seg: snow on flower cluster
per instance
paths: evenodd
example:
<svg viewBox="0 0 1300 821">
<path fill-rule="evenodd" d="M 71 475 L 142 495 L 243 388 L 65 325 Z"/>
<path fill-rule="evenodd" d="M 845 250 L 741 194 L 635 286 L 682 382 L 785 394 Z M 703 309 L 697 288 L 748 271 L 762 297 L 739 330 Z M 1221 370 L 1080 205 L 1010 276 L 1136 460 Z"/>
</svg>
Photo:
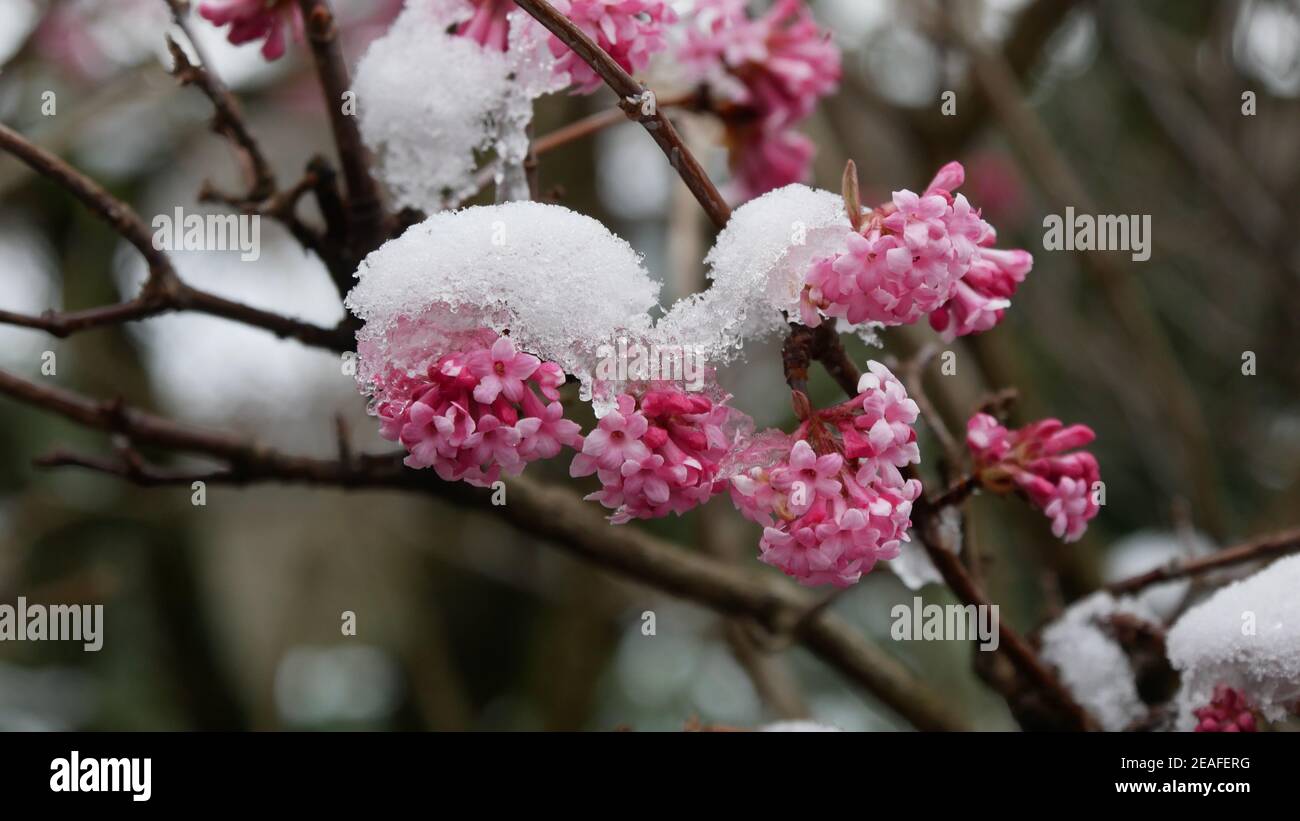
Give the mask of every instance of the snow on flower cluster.
<svg viewBox="0 0 1300 821">
<path fill-rule="evenodd" d="M 563 87 L 565 80 L 554 71 L 554 59 L 546 45 L 546 31 L 510 3 L 507 24 L 483 32 L 483 37 L 507 37 L 508 49 L 488 48 L 472 37 L 459 37 L 449 32 L 457 24 L 474 24 L 474 9 L 467 0 L 422 0 L 408 3 L 385 35 L 373 41 L 358 65 L 353 82 L 362 137 L 377 159 L 380 175 L 399 205 L 432 212 L 455 206 L 481 188 L 480 168 L 493 174 L 499 186 L 511 172 L 517 179 L 528 147 L 527 131 L 535 98 Z"/>
<path fill-rule="evenodd" d="M 751 20 L 744 0 L 696 0 L 686 18 L 685 38 L 677 54 L 695 80 L 707 84 L 713 95 L 738 110 L 724 113 L 732 167 L 742 200 L 806 179 L 814 151 L 813 143 L 794 128 L 811 114 L 819 99 L 835 91 L 841 76 L 840 50 L 831 42 L 829 33 L 818 26 L 801 0 L 778 0 L 767 12 Z"/>
<path fill-rule="evenodd" d="M 928 315 L 932 326 L 948 339 L 990 329 L 999 322 L 1015 290 L 1032 265 L 1032 258 L 1026 251 L 992 249 L 997 234 L 963 195 L 950 193 L 964 182 L 964 168 L 955 161 L 943 167 L 920 196 L 909 190 L 895 191 L 890 202 L 862 215 L 859 230 L 848 233 L 844 250 L 815 260 L 809 271 L 800 304 L 801 321 L 814 328 L 826 317 L 839 317 L 854 325 L 869 323 L 890 326 L 911 324 Z"/>
<path fill-rule="evenodd" d="M 760 543 L 761 560 L 808 585 L 832 584 L 841 587 L 852 585 L 872 569 L 877 560 L 897 557 L 901 542 L 907 541 L 912 504 L 922 492 L 919 480 L 903 478 L 899 468 L 920 462 L 913 426 L 919 409 L 887 367 L 873 361 L 859 383 L 859 395 L 840 405 L 812 413 L 791 436 L 774 431 L 758 436 L 730 459 L 731 497 L 743 515 L 765 526 Z"/>
<path fill-rule="evenodd" d="M 718 476 L 721 463 L 738 441 L 752 429 L 752 419 L 727 405 L 725 396 L 716 401 L 701 393 L 688 393 L 674 386 L 658 386 L 645 391 L 638 396 L 626 392 L 617 398 L 617 407 L 601 418 L 596 429 L 587 435 L 571 466 L 571 475 L 578 478 L 596 473 L 603 488 L 587 497 L 615 511 L 609 519 L 618 525 L 636 518 L 658 518 L 674 512 L 679 515 L 704 502 L 725 488 L 726 482 Z"/>
<path fill-rule="evenodd" d="M 400 442 L 409 452 L 404 464 L 417 469 L 431 467 L 446 481 L 462 480 L 477 486 L 488 486 L 502 474 L 517 475 L 529 461 L 556 456 L 564 445 L 575 449 L 583 443 L 578 424 L 565 418 L 558 390 L 566 378 L 560 366 L 518 351 L 510 339 L 487 330 L 462 334 L 455 349 L 438 357 L 423 373 L 415 376 L 396 369 L 374 386 L 377 397 L 375 408 L 384 438 Z"/>
<path fill-rule="evenodd" d="M 1206 717 L 1194 715 L 1197 709 L 1218 701 L 1220 710 L 1237 704 L 1218 700 L 1221 685 L 1233 688 L 1269 721 L 1283 719 L 1300 701 L 1300 595 L 1300 555 L 1280 559 L 1251 576 L 1221 588 L 1204 601 L 1187 611 L 1168 632 L 1167 645 L 1169 661 L 1181 674 L 1182 686 L 1177 699 L 1180 726 L 1190 730 Z M 1216 711 L 1216 721 L 1227 715 Z"/>
<path fill-rule="evenodd" d="M 1128 597 L 1117 599 L 1105 592 L 1098 592 L 1075 603 L 1060 617 L 1042 631 L 1042 658 L 1056 667 L 1062 682 L 1075 698 L 1107 731 L 1119 732 L 1144 717 L 1148 710 L 1139 695 L 1134 668 L 1123 648 L 1106 627 L 1106 619 L 1121 614 L 1134 617 L 1150 624 L 1159 624 L 1158 618 L 1140 603 Z"/>
<path fill-rule="evenodd" d="M 749 201 L 734 211 L 706 258 L 711 287 L 679 302 L 657 323 L 655 333 L 661 341 L 687 344 L 704 351 L 711 362 L 721 364 L 731 360 L 746 342 L 784 332 L 792 318 L 814 327 L 828 318 L 849 324 L 867 341 L 874 344 L 878 327 L 916 322 L 925 317 L 947 339 L 992 328 L 1002 317 L 1012 295 L 1033 263 L 1027 251 L 992 249 L 995 231 L 962 196 L 949 193 L 963 182 L 964 170 L 955 161 L 943 167 L 921 197 L 906 191 L 896 192 L 892 202 L 864 214 L 860 232 L 852 227 L 842 195 L 791 184 Z"/>
<path fill-rule="evenodd" d="M 1053 535 L 1069 543 L 1082 537 L 1088 522 L 1099 513 L 1099 505 L 1093 495 L 1094 484 L 1101 480 L 1096 458 L 1087 451 L 1066 452 L 1085 446 L 1095 438 L 1094 432 L 1085 425 L 1065 426 L 1056 419 L 1041 420 L 1016 430 L 1009 430 L 988 414 L 978 413 L 968 421 L 967 444 L 972 454 L 981 486 L 996 493 L 1020 492 L 1051 519 Z"/>
<path fill-rule="evenodd" d="M 264 42 L 260 52 L 266 60 L 273 61 L 280 58 L 286 51 L 288 36 L 290 32 L 300 36 L 302 29 L 302 16 L 297 0 L 204 0 L 198 7 L 199 14 L 217 27 L 229 26 L 228 41 L 237 45 L 259 40 Z"/>
<path fill-rule="evenodd" d="M 748 202 L 734 211 L 705 258 L 711 286 L 702 292 L 680 300 L 655 326 L 656 340 L 698 349 L 710 363 L 722 364 L 734 358 L 745 343 L 788 331 L 788 317 L 796 316 L 804 273 L 813 258 L 838 247 L 849 226 L 839 195 L 801 185 L 790 185 Z"/>
<path fill-rule="evenodd" d="M 635 251 L 595 220 L 562 207 L 524 201 L 435 214 L 369 255 L 357 271 L 358 282 L 347 298 L 348 308 L 366 323 L 358 334 L 358 380 L 365 391 L 396 368 L 409 374 L 423 373 L 435 355 L 453 351 L 460 333 L 487 328 L 508 336 L 516 348 L 557 365 L 581 383 L 583 399 L 589 399 L 601 345 L 620 336 L 642 337 L 649 331 L 649 310 L 658 304 L 659 284 L 648 275 Z"/>
</svg>

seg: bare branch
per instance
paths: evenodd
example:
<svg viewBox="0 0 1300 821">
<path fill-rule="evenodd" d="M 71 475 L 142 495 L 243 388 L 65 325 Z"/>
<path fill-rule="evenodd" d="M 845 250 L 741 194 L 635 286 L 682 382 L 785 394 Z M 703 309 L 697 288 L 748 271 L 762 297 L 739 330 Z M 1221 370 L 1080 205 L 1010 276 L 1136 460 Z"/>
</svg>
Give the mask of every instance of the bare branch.
<svg viewBox="0 0 1300 821">
<path fill-rule="evenodd" d="M 1058 712 L 1068 727 L 1078 730 L 1099 730 L 1099 725 L 1075 700 L 1053 672 L 1040 658 L 1028 642 L 1003 619 L 998 622 L 1000 652 L 1004 653 L 1024 680 L 1041 693 Z M 931 560 L 948 586 L 963 604 L 984 608 L 992 606 L 989 600 L 962 563 L 953 549 L 941 524 L 939 514 L 947 504 L 945 493 L 938 504 L 923 497 L 919 499 L 913 509 L 914 530 L 919 536 Z"/>
<path fill-rule="evenodd" d="M 54 412 L 87 427 L 120 434 L 134 444 L 208 456 L 227 464 L 210 472 L 169 472 L 152 466 L 59 452 L 44 460 L 48 465 L 85 467 L 143 484 L 188 484 L 195 480 L 238 485 L 267 481 L 360 489 L 397 489 L 427 494 L 503 518 L 519 529 L 604 568 L 727 615 L 751 620 L 771 632 L 798 619 L 812 603 L 812 597 L 788 582 L 686 550 L 635 528 L 610 526 L 600 513 L 567 490 L 519 476 L 508 481 L 508 505 L 492 506 L 489 495 L 464 484 L 442 482 L 431 472 L 404 468 L 401 455 L 354 455 L 348 462 L 287 455 L 235 435 L 187 426 L 127 407 L 118 402 L 97 402 L 60 389 L 35 384 L 0 371 L 0 392 L 22 402 Z M 864 639 L 854 627 L 830 613 L 820 613 L 803 627 L 798 639 L 818 657 L 860 685 L 921 730 L 959 730 L 964 726 L 942 699 L 895 660 Z"/>
<path fill-rule="evenodd" d="M 199 89 L 211 103 L 215 112 L 212 123 L 213 130 L 231 141 L 240 156 L 249 179 L 249 189 L 244 199 L 258 201 L 269 198 L 276 190 L 275 176 L 260 146 L 249 130 L 235 98 L 208 68 L 194 65 L 175 41 L 168 35 L 166 43 L 174 62 L 171 72 L 183 86 L 192 85 Z"/>
<path fill-rule="evenodd" d="M 349 229 L 348 242 L 352 257 L 357 260 L 384 242 L 386 219 L 378 187 L 370 171 L 368 156 L 355 119 L 344 112 L 342 106 L 343 95 L 350 89 L 350 80 L 338 38 L 338 28 L 328 0 L 298 0 L 306 25 L 307 35 L 320 83 L 346 185 L 346 202 Z"/>
<path fill-rule="evenodd" d="M 938 352 L 938 346 L 929 343 L 919 351 L 904 365 L 902 378 L 907 387 L 909 397 L 915 401 L 923 418 L 940 444 L 945 454 L 949 473 L 959 470 L 963 456 L 963 450 L 924 389 L 923 374 L 926 367 Z"/>
<path fill-rule="evenodd" d="M 292 338 L 309 345 L 342 352 L 351 350 L 355 343 L 348 327 L 327 328 L 249 306 L 191 287 L 180 280 L 166 254 L 154 247 L 151 230 L 136 212 L 85 175 L 6 126 L 0 123 L 0 148 L 13 154 L 37 172 L 67 189 L 143 255 L 148 266 L 148 277 L 136 298 L 118 304 L 64 313 L 49 311 L 38 317 L 0 310 L 0 323 L 39 329 L 60 337 L 93 328 L 124 323 L 174 311 L 187 310 L 223 317 L 267 330 L 282 338 Z"/>
<path fill-rule="evenodd" d="M 1211 571 L 1250 562 L 1271 560 L 1300 550 L 1300 527 L 1256 538 L 1200 558 L 1181 561 L 1106 586 L 1106 590 L 1114 594 L 1132 594 L 1154 584 L 1177 579 L 1192 577 Z"/>
</svg>

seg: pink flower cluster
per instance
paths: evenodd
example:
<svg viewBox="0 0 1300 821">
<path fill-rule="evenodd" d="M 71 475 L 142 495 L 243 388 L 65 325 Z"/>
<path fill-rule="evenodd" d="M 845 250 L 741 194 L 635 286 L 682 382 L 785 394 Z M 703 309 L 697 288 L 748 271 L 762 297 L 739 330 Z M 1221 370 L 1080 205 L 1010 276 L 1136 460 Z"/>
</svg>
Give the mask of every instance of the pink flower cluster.
<svg viewBox="0 0 1300 821">
<path fill-rule="evenodd" d="M 677 22 L 677 15 L 666 0 L 551 0 L 551 4 L 574 23 L 628 72 L 633 73 L 645 67 L 653 54 L 663 50 L 667 44 L 663 27 Z M 592 93 L 601 86 L 602 80 L 591 67 L 558 38 L 552 37 L 550 41 L 551 52 L 558 59 L 556 69 L 567 73 L 577 93 Z"/>
<path fill-rule="evenodd" d="M 873 361 L 859 383 L 859 395 L 843 404 L 813 413 L 792 436 L 777 434 L 760 437 L 732 460 L 737 467 L 731 476 L 731 497 L 743 515 L 765 526 L 760 542 L 761 560 L 808 585 L 832 584 L 841 587 L 851 586 L 872 569 L 877 560 L 897 557 L 901 541 L 908 541 L 911 507 L 923 489 L 917 479 L 904 479 L 899 469 L 921 460 L 913 426 L 919 410 L 902 385 L 885 366 Z"/>
<path fill-rule="evenodd" d="M 300 9 L 296 0 L 206 0 L 199 5 L 199 14 L 216 26 L 230 26 L 227 38 L 232 44 L 238 45 L 257 40 L 263 40 L 262 56 L 269 61 L 278 59 L 285 54 L 289 30 L 300 35 L 302 26 Z"/>
<path fill-rule="evenodd" d="M 395 371 L 377 390 L 376 410 L 381 422 L 381 436 L 399 442 L 409 451 L 404 464 L 414 468 L 433 467 L 443 480 L 463 480 L 476 486 L 488 486 L 502 474 L 517 475 L 529 461 L 556 456 L 564 445 L 576 449 L 583 443 L 578 424 L 565 418 L 558 391 L 566 378 L 559 366 L 518 351 L 510 339 L 488 330 L 468 335 L 457 350 L 440 356 L 421 377 Z"/>
<path fill-rule="evenodd" d="M 778 0 L 763 16 L 750 20 L 743 0 L 698 0 L 688 20 L 686 39 L 678 55 L 697 79 L 708 84 L 716 95 L 738 107 L 738 111 L 726 115 L 733 171 L 745 200 L 806 178 L 814 151 L 811 141 L 793 129 L 812 112 L 819 98 L 834 92 L 841 75 L 840 52 L 800 0 Z"/>
<path fill-rule="evenodd" d="M 617 408 L 601 418 L 596 429 L 587 435 L 569 470 L 574 478 L 597 474 L 603 488 L 587 497 L 615 511 L 609 519 L 617 525 L 636 519 L 658 518 L 671 513 L 681 514 L 702 503 L 724 488 L 726 482 L 719 478 L 719 466 L 733 445 L 732 431 L 743 414 L 700 393 L 688 393 L 675 387 L 649 389 L 638 398 L 625 392 L 617 398 Z"/>
<path fill-rule="evenodd" d="M 978 478 L 982 487 L 996 493 L 1007 493 L 1018 490 L 1051 519 L 1053 535 L 1069 543 L 1082 537 L 1089 521 L 1099 513 L 1099 505 L 1093 495 L 1094 484 L 1100 481 L 1099 466 L 1094 456 L 1086 451 L 1065 452 L 1088 445 L 1096 436 L 1086 425 L 1065 426 L 1057 419 L 1042 420 L 1013 431 L 1001 426 L 994 417 L 980 412 L 968 421 L 967 444 L 974 458 Z"/>
<path fill-rule="evenodd" d="M 677 21 L 676 14 L 665 0 L 551 0 L 551 5 L 575 24 L 628 72 L 636 72 L 645 67 L 654 54 L 664 49 L 667 43 L 663 28 Z M 489 48 L 504 51 L 508 49 L 509 14 L 519 7 L 511 0 L 471 0 L 474 7 L 471 18 L 457 27 L 456 35 L 469 37 Z M 567 74 L 577 93 L 592 93 L 601 86 L 602 80 L 587 63 L 558 38 L 551 34 L 547 46 L 557 59 L 556 72 Z"/>
<path fill-rule="evenodd" d="M 863 215 L 858 229 L 848 235 L 844 252 L 816 260 L 810 268 L 800 302 L 801 322 L 814 328 L 825 317 L 840 317 L 852 324 L 872 322 L 889 326 L 911 324 L 928 315 L 932 326 L 948 338 L 991 329 L 1001 318 L 1015 290 L 1032 265 L 1032 258 L 1026 251 L 993 249 L 997 234 L 963 196 L 950 193 L 964 182 L 964 168 L 954 161 L 942 167 L 921 196 L 907 190 L 896 191 L 888 203 Z"/>
<path fill-rule="evenodd" d="M 1244 694 L 1235 688 L 1222 684 L 1216 686 L 1210 704 L 1192 711 L 1198 721 L 1195 732 L 1257 732 L 1256 719 Z"/>
</svg>

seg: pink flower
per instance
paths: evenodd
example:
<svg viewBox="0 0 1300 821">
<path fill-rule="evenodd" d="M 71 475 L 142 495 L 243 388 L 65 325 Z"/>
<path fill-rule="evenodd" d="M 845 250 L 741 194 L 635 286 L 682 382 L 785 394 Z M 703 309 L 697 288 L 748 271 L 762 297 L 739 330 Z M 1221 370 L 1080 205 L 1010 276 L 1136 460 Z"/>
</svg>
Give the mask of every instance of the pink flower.
<svg viewBox="0 0 1300 821">
<path fill-rule="evenodd" d="M 860 230 L 847 235 L 843 252 L 815 260 L 808 271 L 800 303 L 801 322 L 814 327 L 825 317 L 841 317 L 851 324 L 873 322 L 888 326 L 911 324 L 928 314 L 931 325 L 947 339 L 992 328 L 1001 318 L 1015 290 L 1033 263 L 1027 251 L 1004 251 L 990 248 L 997 234 L 961 194 L 953 196 L 950 191 L 964 181 L 964 169 L 954 161 L 942 167 L 922 195 L 905 190 L 895 192 L 890 202 L 862 215 Z"/>
<path fill-rule="evenodd" d="M 520 402 L 526 389 L 524 383 L 540 366 L 540 360 L 533 356 L 517 352 L 509 338 L 500 336 L 489 351 L 476 351 L 469 359 L 469 371 L 480 380 L 474 390 L 475 401 L 490 405 L 502 392 L 512 402 Z"/>
<path fill-rule="evenodd" d="M 761 560 L 808 585 L 832 584 L 843 587 L 856 583 L 878 560 L 896 558 L 901 541 L 907 541 L 912 504 L 921 492 L 920 481 L 904 478 L 898 468 L 920 461 L 911 424 L 918 409 L 886 367 L 873 361 L 860 382 L 858 397 L 814 414 L 791 436 L 773 432 L 758 437 L 730 459 L 731 498 L 744 515 L 766 526 L 760 541 Z"/>
<path fill-rule="evenodd" d="M 819 493 L 827 498 L 840 493 L 841 485 L 834 477 L 838 476 L 843 463 L 843 457 L 836 452 L 818 456 L 804 439 L 794 444 L 786 464 L 773 470 L 770 481 L 773 489 L 786 494 L 790 500 L 788 507 L 795 514 L 805 513 Z"/>
<path fill-rule="evenodd" d="M 1220 683 L 1215 687 L 1212 699 L 1208 705 L 1196 709 L 1192 712 L 1198 720 L 1194 732 L 1257 732 L 1256 719 L 1245 696 L 1241 691 Z"/>
<path fill-rule="evenodd" d="M 1093 496 L 1094 486 L 1100 481 L 1099 466 L 1090 452 L 1073 450 L 1091 443 L 1096 434 L 1085 425 L 1065 426 L 1056 419 L 1042 420 L 1013 431 L 1008 430 L 988 414 L 976 414 L 968 421 L 967 444 L 972 454 L 981 486 L 1001 495 L 1017 490 L 1051 519 L 1053 535 L 1069 543 L 1082 537 L 1089 521 L 1099 513 L 1099 505 Z"/>
<path fill-rule="evenodd" d="M 575 469 L 581 471 L 573 475 L 588 475 L 596 469 L 618 470 L 626 460 L 641 460 L 649 456 L 649 451 L 641 439 L 649 428 L 645 416 L 635 410 L 636 402 L 631 396 L 624 395 L 618 399 L 618 409 L 610 412 L 600 420 L 596 429 L 586 436 L 580 456 L 574 459 Z"/>
<path fill-rule="evenodd" d="M 826 31 L 818 26 L 801 0 L 778 0 L 764 16 L 750 20 L 743 0 L 699 0 L 687 21 L 687 39 L 677 55 L 698 81 L 708 84 L 715 95 L 737 109 L 723 114 L 728 126 L 733 171 L 742 192 L 751 197 L 807 177 L 813 145 L 791 129 L 811 113 L 819 99 L 835 91 L 841 75 L 841 56 Z"/>
<path fill-rule="evenodd" d="M 279 59 L 286 51 L 287 30 L 291 29 L 298 35 L 301 31 L 301 13 L 296 0 L 206 0 L 199 5 L 199 14 L 218 27 L 229 25 L 228 39 L 232 44 L 239 45 L 256 40 L 263 40 L 262 56 L 269 61 Z"/>
<path fill-rule="evenodd" d="M 442 479 L 487 486 L 498 479 L 501 473 L 518 474 L 528 462 L 557 455 L 563 446 L 577 449 L 583 444 L 578 424 L 563 417 L 563 406 L 555 400 L 563 375 L 558 366 L 517 351 L 510 339 L 487 330 L 451 336 L 458 348 L 435 359 L 421 375 L 395 369 L 373 386 L 382 437 L 399 442 L 409 451 L 404 463 L 413 468 L 433 467 Z M 551 401 L 547 405 L 537 396 L 538 392 Z"/>
<path fill-rule="evenodd" d="M 567 17 L 589 36 L 621 66 L 631 74 L 647 66 L 651 56 L 666 47 L 664 27 L 677 21 L 676 14 L 665 0 L 551 0 L 551 5 Z M 602 79 L 563 42 L 552 35 L 549 42 L 551 51 L 557 59 L 556 70 L 567 73 L 578 93 L 592 93 L 602 85 Z"/>
<path fill-rule="evenodd" d="M 677 388 L 651 388 L 638 398 L 630 394 L 619 395 L 616 408 L 601 419 L 596 430 L 589 434 L 569 470 L 574 477 L 597 474 L 603 488 L 587 497 L 615 510 L 610 518 L 613 523 L 623 523 L 635 518 L 656 518 L 672 513 L 681 514 L 712 497 L 726 485 L 718 476 L 721 463 L 732 447 L 735 429 L 748 419 L 721 401 L 716 402 L 702 394 L 688 394 Z"/>
</svg>

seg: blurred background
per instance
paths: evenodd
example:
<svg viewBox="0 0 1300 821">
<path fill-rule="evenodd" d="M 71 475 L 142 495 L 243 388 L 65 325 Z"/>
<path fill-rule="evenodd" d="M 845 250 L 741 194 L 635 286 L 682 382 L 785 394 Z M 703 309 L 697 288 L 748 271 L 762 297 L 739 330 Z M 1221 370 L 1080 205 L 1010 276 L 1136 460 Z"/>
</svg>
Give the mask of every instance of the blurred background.
<svg viewBox="0 0 1300 821">
<path fill-rule="evenodd" d="M 1081 543 L 1057 543 L 1042 515 L 1012 500 L 981 496 L 969 508 L 990 594 L 1013 625 L 1028 632 L 1107 577 L 1130 575 L 1185 552 L 1227 544 L 1300 521 L 1300 230 L 1300 3 L 1289 0 L 1145 0 L 1141 2 L 821 0 L 808 3 L 844 51 L 844 82 L 806 126 L 818 147 L 814 184 L 837 190 L 845 160 L 857 161 L 868 203 L 924 186 L 941 163 L 958 158 L 969 171 L 964 191 L 999 231 L 1001 245 L 1029 248 L 1036 265 L 997 330 L 953 343 L 958 374 L 926 381 L 950 424 L 959 428 L 980 399 L 998 388 L 1018 388 L 1017 423 L 1049 415 L 1095 428 L 1107 503 Z M 743 727 L 804 715 L 847 729 L 902 729 L 906 724 L 800 649 L 765 656 L 718 616 L 591 568 L 494 520 L 421 497 L 274 487 L 209 488 L 205 506 L 193 506 L 188 488 L 141 489 L 89 472 L 34 470 L 31 460 L 59 445 L 106 453 L 108 438 L 0 398 L 0 601 L 103 603 L 106 622 L 103 651 L 88 654 L 69 642 L 0 642 L 0 729 L 679 729 L 688 721 Z M 143 215 L 207 209 L 196 200 L 203 179 L 235 183 L 238 169 L 226 143 L 208 131 L 209 102 L 171 79 L 162 37 L 171 25 L 163 0 L 6 0 L 0 8 L 0 120 L 94 176 Z M 255 435 L 286 451 L 333 455 L 333 414 L 349 419 L 358 445 L 387 451 L 338 357 L 216 318 L 176 315 L 60 339 L 0 325 L 0 369 L 199 423 Z M 544 156 L 541 189 L 626 238 L 664 280 L 666 302 L 700 289 L 712 229 L 650 139 L 627 123 Z M 105 304 L 135 292 L 142 261 L 65 193 L 0 155 L 0 308 L 27 312 Z M 294 179 L 312 152 L 332 155 L 320 94 L 301 43 L 273 65 L 196 20 L 201 45 L 238 97 L 281 179 Z M 344 314 L 324 267 L 265 219 L 259 262 L 240 264 L 237 252 L 174 255 L 181 278 L 218 294 L 328 325 Z M 915 594 L 883 569 L 836 601 L 834 608 L 925 679 L 977 728 L 1014 728 L 1006 707 L 972 672 L 969 645 L 889 641 L 890 608 Z M 1077 212 L 1152 215 L 1152 259 L 1042 250 L 1043 216 Z M 758 532 L 719 499 L 703 510 L 648 526 L 680 543 L 755 567 Z M 722 378 L 760 425 L 792 428 L 777 349 L 756 347 Z M 401 7 L 397 0 L 337 0 L 346 51 L 355 59 Z M 719 181 L 728 177 L 719 124 L 704 114 L 683 116 L 684 134 Z M 608 93 L 540 101 L 538 135 L 613 104 Z M 854 358 L 905 359 L 937 335 L 919 326 L 886 333 L 884 351 L 852 347 Z M 568 483 L 565 459 L 528 469 Z M 837 389 L 818 371 L 813 399 L 830 402 Z M 357 614 L 357 636 L 341 636 L 341 612 Z M 41 115 L 43 92 L 57 93 L 57 116 Z M 641 635 L 641 613 L 656 613 L 656 636 Z M 952 600 L 934 584 L 920 591 L 928 603 Z M 940 113 L 941 94 L 955 91 L 956 115 Z M 57 375 L 40 375 L 44 352 L 56 354 Z M 1253 92 L 1254 115 L 1243 114 L 1243 92 Z M 1255 374 L 1242 374 L 1245 353 L 1254 353 Z M 921 429 L 926 460 L 939 449 Z"/>
</svg>

